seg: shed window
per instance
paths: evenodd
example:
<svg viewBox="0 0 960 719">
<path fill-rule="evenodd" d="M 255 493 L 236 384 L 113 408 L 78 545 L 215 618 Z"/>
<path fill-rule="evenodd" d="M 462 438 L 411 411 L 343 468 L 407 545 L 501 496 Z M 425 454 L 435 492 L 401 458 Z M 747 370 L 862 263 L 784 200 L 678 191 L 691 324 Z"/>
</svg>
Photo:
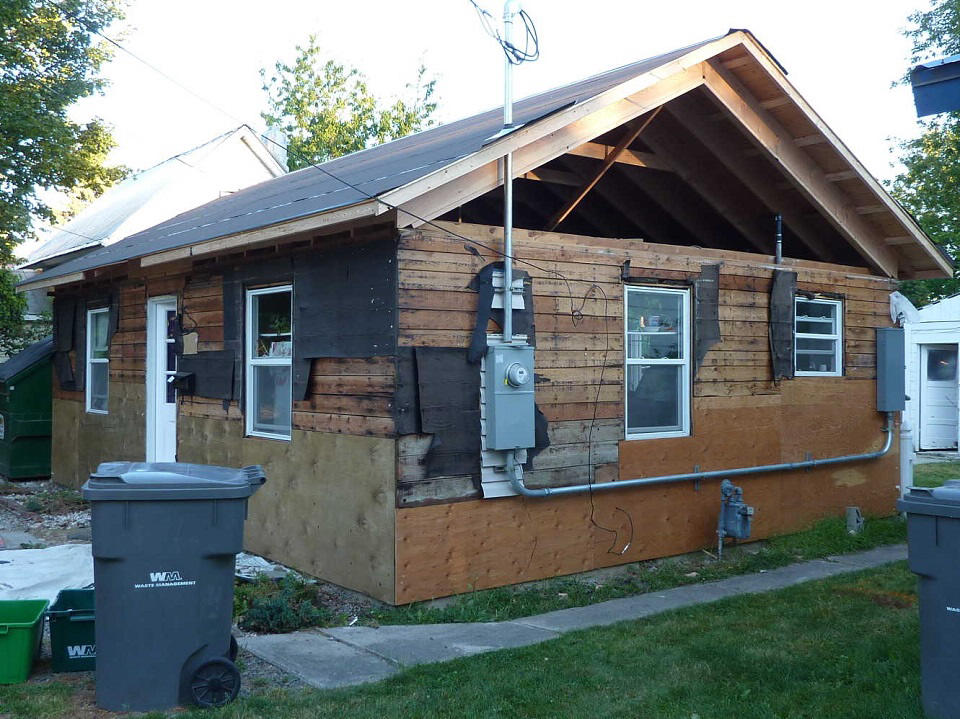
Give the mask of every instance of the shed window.
<svg viewBox="0 0 960 719">
<path fill-rule="evenodd" d="M 108 408 L 109 370 L 109 312 L 107 308 L 88 310 L 87 315 L 86 370 L 87 375 L 86 396 L 86 412 L 107 414 Z"/>
<path fill-rule="evenodd" d="M 929 349 L 927 355 L 927 379 L 933 381 L 948 381 L 955 380 L 957 375 L 957 348 L 952 349 Z"/>
<path fill-rule="evenodd" d="M 625 365 L 626 437 L 632 439 L 687 436 L 690 429 L 690 293 L 686 289 L 626 287 L 625 337 L 626 357 Z"/>
<path fill-rule="evenodd" d="M 288 440 L 291 435 L 292 401 L 292 287 L 288 285 L 247 291 L 246 342 L 246 427 L 248 435 Z"/>
<path fill-rule="evenodd" d="M 799 376 L 840 376 L 842 372 L 842 304 L 840 300 L 822 299 L 812 299 L 797 297 L 795 303 L 795 373 Z"/>
</svg>

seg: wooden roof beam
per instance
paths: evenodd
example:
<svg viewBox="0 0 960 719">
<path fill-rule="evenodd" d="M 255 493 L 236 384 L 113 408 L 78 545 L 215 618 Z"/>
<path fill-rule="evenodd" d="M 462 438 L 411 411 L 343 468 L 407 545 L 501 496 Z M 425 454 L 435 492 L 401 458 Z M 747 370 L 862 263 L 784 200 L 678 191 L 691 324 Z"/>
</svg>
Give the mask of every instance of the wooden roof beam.
<svg viewBox="0 0 960 719">
<path fill-rule="evenodd" d="M 774 98 L 760 101 L 760 105 L 766 109 L 775 109 L 775 108 L 787 105 L 791 102 L 790 98 L 786 95 L 781 95 Z"/>
<path fill-rule="evenodd" d="M 793 143 L 798 147 L 803 147 L 821 144 L 826 144 L 827 140 L 826 136 L 820 133 L 815 133 L 808 135 L 794 138 Z M 763 106 L 758 103 L 761 108 Z"/>
<path fill-rule="evenodd" d="M 648 175 L 639 175 L 628 168 L 621 168 L 619 173 L 633 188 L 633 192 L 638 192 L 645 197 L 680 228 L 689 234 L 694 244 L 703 245 L 726 244 L 718 241 L 721 234 L 718 230 L 718 225 L 707 215 L 713 211 L 710 206 L 694 207 L 675 191 Z M 626 194 L 633 194 L 627 189 Z"/>
<path fill-rule="evenodd" d="M 824 179 L 830 182 L 838 182 L 853 179 L 858 177 L 858 173 L 856 171 L 851 169 L 852 170 L 845 170 L 827 173 L 824 174 Z"/>
<path fill-rule="evenodd" d="M 702 62 L 656 80 L 651 78 L 637 91 L 613 102 L 605 99 L 604 95 L 520 128 L 450 166 L 383 195 L 385 201 L 400 207 L 397 216 L 397 227 L 418 226 L 423 223 L 419 218 L 432 219 L 500 185 L 502 181 L 500 159 L 507 150 L 514 151 L 514 170 L 516 175 L 522 175 L 614 129 L 703 84 Z M 628 86 L 641 84 L 639 80 L 624 84 Z"/>
<path fill-rule="evenodd" d="M 835 254 L 816 229 L 809 224 L 798 205 L 796 195 L 790 196 L 780 191 L 763 174 L 744 162 L 737 147 L 717 124 L 708 121 L 689 103 L 682 103 L 684 98 L 680 98 L 667 109 L 672 116 L 712 152 L 767 208 L 772 213 L 780 213 L 787 225 L 807 248 L 817 256 L 828 261 L 835 259 Z"/>
<path fill-rule="evenodd" d="M 775 161 L 780 163 L 789 177 L 802 192 L 823 209 L 825 215 L 867 261 L 890 277 L 898 277 L 898 259 L 885 243 L 878 232 L 857 214 L 849 198 L 833 183 L 827 181 L 822 170 L 811 157 L 795 144 L 795 139 L 759 103 L 740 81 L 718 63 L 704 63 L 705 86 L 721 105 L 746 128 L 752 139 Z"/>
<path fill-rule="evenodd" d="M 617 159 L 629 145 L 633 143 L 658 115 L 664 107 L 661 105 L 655 109 L 642 122 L 638 122 L 632 127 L 627 130 L 612 152 L 607 156 L 591 178 L 586 181 L 580 189 L 551 219 L 547 226 L 547 231 L 553 232 L 560 223 L 569 216 L 609 170 Z"/>
<path fill-rule="evenodd" d="M 547 168 L 537 168 L 521 175 L 518 179 L 524 179 L 568 186 L 578 187 L 582 185 L 583 181 L 579 176 L 573 173 Z"/>
<path fill-rule="evenodd" d="M 627 167 L 618 164 L 608 176 L 614 179 L 599 184 L 593 192 L 623 216 L 630 223 L 641 229 L 641 236 L 648 240 L 657 242 L 696 241 L 699 236 L 684 237 L 680 234 L 686 229 L 676 221 L 674 217 L 653 200 L 633 183 L 631 175 L 635 173 Z M 589 177 L 589 169 L 579 167 L 579 161 L 561 158 L 565 167 L 571 168 L 582 180 Z"/>
<path fill-rule="evenodd" d="M 722 62 L 723 66 L 729 69 L 734 69 L 745 66 L 751 63 L 752 59 L 749 55 L 745 55 L 733 59 Z"/>
<path fill-rule="evenodd" d="M 614 228 L 610 223 L 608 217 L 601 213 L 592 210 L 588 207 L 582 207 L 578 213 L 577 219 L 587 224 L 592 230 L 592 234 L 601 237 L 611 237 L 616 235 Z M 543 187 L 552 195 L 562 203 L 566 203 L 569 199 L 567 195 L 560 191 L 556 186 L 544 183 Z M 543 226 L 548 226 L 549 221 L 546 221 Z"/>
<path fill-rule="evenodd" d="M 768 255 L 773 254 L 773 231 L 764 232 L 742 204 L 731 192 L 729 175 L 722 177 L 703 165 L 703 157 L 693 156 L 690 144 L 662 125 L 655 123 L 644 134 L 644 141 L 661 157 L 668 158 L 676 174 L 735 228 L 757 251 Z"/>
<path fill-rule="evenodd" d="M 669 171 L 668 165 L 661 160 L 654 153 L 632 150 L 626 147 L 616 158 L 614 162 L 640 167 L 665 171 Z M 594 142 L 589 142 L 568 151 L 566 154 L 595 159 L 604 160 L 614 152 L 615 146 Z"/>
</svg>

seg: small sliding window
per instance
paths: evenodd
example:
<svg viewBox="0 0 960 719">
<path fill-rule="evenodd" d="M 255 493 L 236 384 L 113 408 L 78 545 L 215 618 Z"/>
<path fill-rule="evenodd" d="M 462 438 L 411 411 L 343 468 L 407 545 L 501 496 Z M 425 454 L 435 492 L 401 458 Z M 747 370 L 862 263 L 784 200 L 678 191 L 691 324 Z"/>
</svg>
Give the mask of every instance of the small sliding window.
<svg viewBox="0 0 960 719">
<path fill-rule="evenodd" d="M 246 340 L 246 429 L 248 435 L 277 439 L 289 439 L 291 435 L 292 417 L 292 354 L 293 338 L 292 315 L 292 287 L 288 285 L 247 291 Z"/>
<path fill-rule="evenodd" d="M 842 376 L 842 304 L 841 300 L 797 297 L 795 301 L 795 375 L 800 376 Z"/>
<path fill-rule="evenodd" d="M 626 439 L 644 439 L 686 436 L 690 434 L 690 337 L 690 290 L 655 287 L 626 287 L 625 292 L 625 408 Z"/>
</svg>

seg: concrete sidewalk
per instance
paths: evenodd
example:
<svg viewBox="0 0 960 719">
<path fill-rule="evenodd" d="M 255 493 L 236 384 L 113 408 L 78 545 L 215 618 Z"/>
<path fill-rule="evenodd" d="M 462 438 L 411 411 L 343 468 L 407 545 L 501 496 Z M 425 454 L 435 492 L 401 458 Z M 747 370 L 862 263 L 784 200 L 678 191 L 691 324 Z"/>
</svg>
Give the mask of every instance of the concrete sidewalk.
<svg viewBox="0 0 960 719">
<path fill-rule="evenodd" d="M 343 627 L 274 635 L 248 636 L 240 639 L 240 645 L 266 661 L 298 677 L 316 688 L 333 688 L 381 680 L 417 664 L 439 662 L 496 650 L 530 645 L 556 638 L 567 632 L 650 616 L 673 609 L 711 602 L 738 595 L 771 591 L 810 581 L 883 565 L 907 558 L 906 545 L 893 545 L 853 554 L 803 562 L 757 574 L 741 575 L 710 583 L 688 585 L 661 592 L 650 593 L 503 622 L 367 627 Z"/>
</svg>

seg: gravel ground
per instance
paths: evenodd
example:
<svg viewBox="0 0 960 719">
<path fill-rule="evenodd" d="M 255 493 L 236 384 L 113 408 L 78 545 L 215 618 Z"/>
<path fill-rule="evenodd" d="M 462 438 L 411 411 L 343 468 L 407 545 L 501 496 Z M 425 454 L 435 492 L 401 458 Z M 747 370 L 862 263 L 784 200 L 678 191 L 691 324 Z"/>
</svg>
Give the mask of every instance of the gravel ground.
<svg viewBox="0 0 960 719">
<path fill-rule="evenodd" d="M 79 493 L 58 487 L 49 480 L 22 482 L 11 482 L 0 480 L 0 531 L 15 531 L 28 533 L 47 546 L 78 542 L 87 542 L 91 541 L 89 509 L 78 502 Z M 42 511 L 28 511 L 37 506 L 43 507 Z"/>
</svg>

